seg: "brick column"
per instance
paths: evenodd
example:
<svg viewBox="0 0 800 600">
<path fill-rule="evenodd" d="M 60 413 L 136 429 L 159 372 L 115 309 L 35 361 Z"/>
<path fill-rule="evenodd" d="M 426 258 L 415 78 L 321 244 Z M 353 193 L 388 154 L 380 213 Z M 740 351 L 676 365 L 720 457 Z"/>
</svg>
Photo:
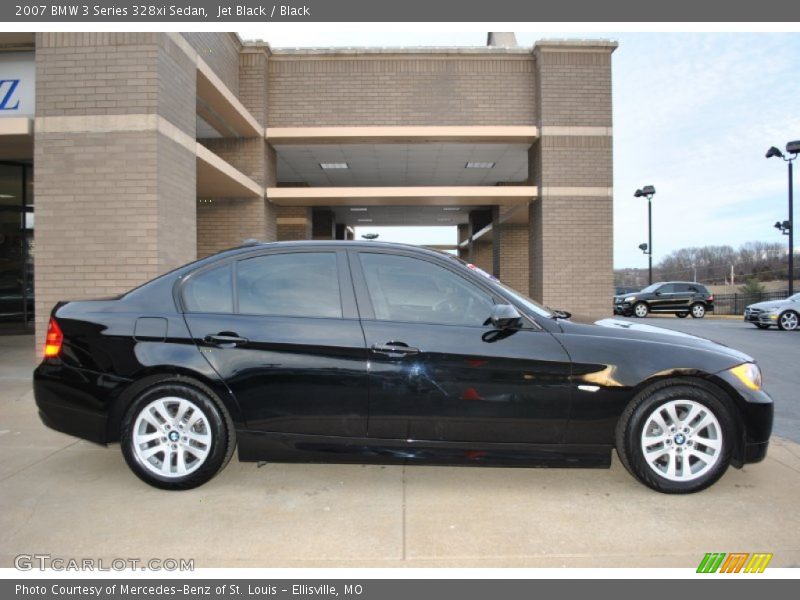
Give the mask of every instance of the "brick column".
<svg viewBox="0 0 800 600">
<path fill-rule="evenodd" d="M 572 311 L 577 316 L 594 319 L 609 315 L 613 285 L 612 168 L 611 55 L 617 44 L 606 42 L 565 42 L 541 42 L 535 47 L 537 112 L 541 138 L 531 147 L 529 174 L 532 184 L 540 187 L 540 197 L 529 207 L 529 229 L 530 293 L 533 298 L 551 306 Z"/>
<path fill-rule="evenodd" d="M 277 241 L 308 240 L 312 239 L 312 209 L 307 207 L 295 207 L 277 206 Z"/>
<path fill-rule="evenodd" d="M 196 78 L 195 64 L 166 33 L 65 33 L 40 33 L 36 35 L 37 113 L 35 132 L 36 234 L 35 271 L 37 344 L 41 344 L 51 308 L 57 300 L 89 298 L 120 293 L 196 257 L 196 161 L 194 153 Z"/>
<path fill-rule="evenodd" d="M 273 241 L 277 240 L 276 207 L 264 198 L 250 198 L 228 199 L 203 198 L 198 200 L 198 233 L 197 237 L 198 255 L 203 256 L 239 245 L 246 239 Z M 262 137 L 249 138 L 216 138 L 199 140 L 203 145 L 259 184 L 268 187 L 274 186 L 276 181 L 276 152 Z M 240 101 L 263 127 L 266 123 L 268 52 L 266 48 L 244 47 L 239 56 L 238 88 Z"/>
</svg>

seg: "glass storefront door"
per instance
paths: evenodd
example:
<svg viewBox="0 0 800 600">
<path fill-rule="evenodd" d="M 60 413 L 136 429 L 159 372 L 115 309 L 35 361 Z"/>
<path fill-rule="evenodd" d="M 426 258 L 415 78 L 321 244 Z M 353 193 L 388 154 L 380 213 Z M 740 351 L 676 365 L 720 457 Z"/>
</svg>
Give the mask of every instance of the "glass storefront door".
<svg viewBox="0 0 800 600">
<path fill-rule="evenodd" d="M 34 319 L 33 260 L 33 236 L 34 224 L 32 166 L 24 163 L 0 162 L 0 333 L 28 333 L 32 331 Z"/>
</svg>

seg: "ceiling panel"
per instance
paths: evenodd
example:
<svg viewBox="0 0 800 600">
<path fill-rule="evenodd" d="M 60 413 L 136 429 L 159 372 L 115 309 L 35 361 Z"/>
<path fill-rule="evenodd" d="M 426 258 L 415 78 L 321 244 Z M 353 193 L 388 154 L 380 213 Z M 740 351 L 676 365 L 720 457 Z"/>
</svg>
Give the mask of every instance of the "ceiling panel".
<svg viewBox="0 0 800 600">
<path fill-rule="evenodd" d="M 278 183 L 305 183 L 312 187 L 327 186 L 393 186 L 454 185 L 493 185 L 503 182 L 523 182 L 528 177 L 528 150 L 531 144 L 485 143 L 419 143 L 415 144 L 347 144 L 279 145 L 275 147 L 278 157 Z M 494 162 L 496 167 L 489 169 L 465 169 L 466 162 Z M 319 163 L 330 163 L 347 162 L 349 169 L 324 170 Z"/>
</svg>

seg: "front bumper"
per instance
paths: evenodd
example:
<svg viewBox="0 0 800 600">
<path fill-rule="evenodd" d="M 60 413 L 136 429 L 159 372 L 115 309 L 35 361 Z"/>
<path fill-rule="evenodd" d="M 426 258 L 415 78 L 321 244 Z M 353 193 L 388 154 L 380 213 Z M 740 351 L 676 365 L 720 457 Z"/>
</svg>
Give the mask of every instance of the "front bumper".
<svg viewBox="0 0 800 600">
<path fill-rule="evenodd" d="M 774 412 L 774 405 L 771 396 L 763 390 L 753 390 L 745 388 L 729 370 L 717 374 L 729 388 L 736 403 L 741 421 L 742 429 L 737 450 L 732 458 L 732 465 L 739 468 L 745 464 L 763 461 L 766 455 L 773 426 Z"/>
<path fill-rule="evenodd" d="M 766 312 L 767 311 L 757 312 L 751 311 L 746 309 L 743 316 L 745 322 L 763 325 L 777 325 L 778 314 Z"/>
<path fill-rule="evenodd" d="M 630 303 L 626 303 L 622 302 L 623 303 L 613 303 L 613 310 L 614 314 L 618 315 L 629 316 L 632 314 L 632 306 Z"/>
</svg>

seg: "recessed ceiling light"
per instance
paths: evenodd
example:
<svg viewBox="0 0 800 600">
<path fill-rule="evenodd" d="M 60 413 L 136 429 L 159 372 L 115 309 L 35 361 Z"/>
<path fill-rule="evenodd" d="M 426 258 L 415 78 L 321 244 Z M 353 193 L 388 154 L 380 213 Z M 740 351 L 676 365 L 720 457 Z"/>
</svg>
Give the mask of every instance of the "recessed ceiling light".
<svg viewBox="0 0 800 600">
<path fill-rule="evenodd" d="M 373 221 L 373 219 L 358 219 L 357 222 L 369 223 Z"/>
<path fill-rule="evenodd" d="M 15 198 L 15 196 L 14 195 L 6 194 L 0 194 L 0 198 L 5 199 Z"/>
<path fill-rule="evenodd" d="M 321 168 L 326 170 L 343 169 L 349 169 L 349 164 L 345 162 L 334 162 L 330 163 L 319 163 Z"/>
<path fill-rule="evenodd" d="M 491 169 L 495 167 L 496 163 L 494 162 L 467 162 L 464 168 L 471 169 Z"/>
<path fill-rule="evenodd" d="M 459 207 L 445 207 L 441 210 L 446 211 L 459 211 L 462 209 Z"/>
<path fill-rule="evenodd" d="M 350 210 L 352 212 L 366 212 L 368 209 L 369 208 L 361 207 L 351 207 Z"/>
</svg>

